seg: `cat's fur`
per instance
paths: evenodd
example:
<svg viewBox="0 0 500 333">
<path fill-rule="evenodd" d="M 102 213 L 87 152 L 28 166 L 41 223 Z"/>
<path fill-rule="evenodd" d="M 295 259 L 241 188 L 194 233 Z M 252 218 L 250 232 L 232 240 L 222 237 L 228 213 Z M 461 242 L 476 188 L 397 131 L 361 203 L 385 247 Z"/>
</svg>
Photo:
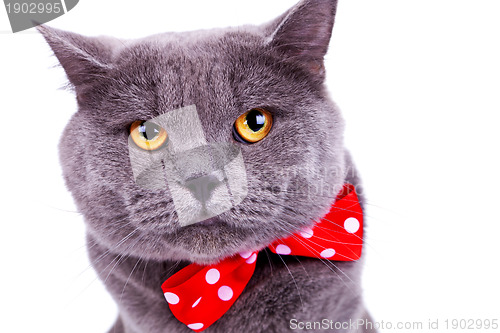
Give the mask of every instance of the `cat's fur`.
<svg viewBox="0 0 500 333">
<path fill-rule="evenodd" d="M 342 184 L 347 181 L 360 186 L 353 164 L 343 145 L 343 121 L 337 107 L 330 99 L 324 85 L 323 58 L 327 51 L 337 5 L 335 0 L 304 0 L 280 17 L 266 25 L 180 33 L 165 33 L 137 40 L 120 40 L 104 37 L 92 38 L 43 26 L 38 27 L 59 60 L 76 92 L 78 109 L 65 129 L 60 145 L 60 156 L 66 183 L 85 219 L 88 232 L 88 249 L 93 266 L 118 304 L 120 315 L 110 332 L 143 333 L 191 332 L 188 328 L 173 317 L 159 287 L 166 278 L 191 262 L 209 264 L 244 250 L 263 249 L 275 239 L 284 237 L 322 217 L 328 210 Z M 208 142 L 233 142 L 232 127 L 236 118 L 249 109 L 263 106 L 274 113 L 274 126 L 267 138 L 253 145 L 241 145 L 248 181 L 248 195 L 241 203 L 211 222 L 179 227 L 169 190 L 146 190 L 136 185 L 132 174 L 127 143 L 130 124 L 137 120 L 147 120 L 186 105 L 196 105 Z M 369 317 L 363 305 L 360 283 L 362 261 L 325 263 L 316 259 L 277 255 L 261 251 L 254 276 L 230 310 L 205 332 L 290 332 L 290 320 L 315 321 L 326 319 L 342 322 Z"/>
</svg>

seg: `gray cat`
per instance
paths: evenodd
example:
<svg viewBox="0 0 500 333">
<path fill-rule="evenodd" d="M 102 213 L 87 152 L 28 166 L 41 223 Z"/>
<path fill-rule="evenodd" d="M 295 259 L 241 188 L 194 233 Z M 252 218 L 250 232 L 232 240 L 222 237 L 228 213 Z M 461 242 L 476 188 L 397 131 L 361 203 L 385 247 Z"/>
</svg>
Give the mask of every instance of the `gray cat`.
<svg viewBox="0 0 500 333">
<path fill-rule="evenodd" d="M 44 26 L 38 28 L 55 53 L 76 93 L 78 108 L 64 131 L 60 144 L 60 158 L 66 183 L 87 225 L 88 251 L 93 266 L 118 305 L 120 315 L 109 332 L 144 333 L 193 332 L 172 315 L 160 287 L 164 280 L 190 263 L 210 264 L 243 251 L 260 250 L 254 275 L 241 295 L 227 313 L 208 328 L 205 332 L 290 332 L 302 323 L 326 320 L 343 323 L 370 319 L 363 303 L 360 282 L 362 262 L 326 262 L 312 258 L 276 255 L 264 249 L 272 241 L 289 235 L 319 219 L 328 211 L 342 185 L 348 182 L 362 189 L 353 164 L 343 145 L 344 125 L 339 110 L 329 97 L 324 85 L 325 75 L 323 60 L 328 48 L 337 5 L 336 0 L 304 0 L 275 20 L 264 25 L 181 33 L 165 33 L 137 40 L 121 40 L 105 37 L 88 37 Z M 196 116 L 192 122 L 179 119 L 169 135 L 185 148 L 174 152 L 167 149 L 159 159 L 147 147 L 144 157 L 133 140 L 135 130 L 149 146 L 163 129 L 149 124 L 174 110 L 184 110 L 188 107 Z M 213 170 L 226 166 L 238 156 L 242 157 L 244 174 L 232 173 L 240 182 L 242 193 L 237 202 L 221 194 L 215 199 L 230 203 L 222 212 L 208 208 L 222 180 L 202 173 L 209 164 Z M 250 110 L 255 117 L 248 136 L 239 132 L 237 120 Z M 368 328 L 343 325 L 337 332 L 373 332 Z M 262 129 L 264 115 L 273 121 L 262 137 L 251 136 Z M 194 125 L 204 136 L 199 143 L 190 130 Z M 171 166 L 163 163 L 168 157 L 172 158 Z M 201 163 L 205 153 L 209 162 Z M 309 331 L 324 331 L 317 327 Z"/>
</svg>

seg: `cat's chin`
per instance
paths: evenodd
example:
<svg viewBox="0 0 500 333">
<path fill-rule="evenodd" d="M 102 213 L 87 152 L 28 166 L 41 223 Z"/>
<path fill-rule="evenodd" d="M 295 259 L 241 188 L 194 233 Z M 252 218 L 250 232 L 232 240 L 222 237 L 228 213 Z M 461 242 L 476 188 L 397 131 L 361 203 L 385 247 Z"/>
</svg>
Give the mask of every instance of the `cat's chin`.
<svg viewBox="0 0 500 333">
<path fill-rule="evenodd" d="M 258 253 L 263 247 L 259 249 L 252 249 L 240 248 L 236 250 L 232 250 L 220 255 L 210 255 L 198 254 L 194 254 L 186 261 L 200 265 L 211 265 L 216 264 L 228 258 L 236 256 L 240 257 L 240 253 L 257 251 Z"/>
<path fill-rule="evenodd" d="M 225 221 L 220 217 L 213 217 L 178 229 L 176 233 L 177 234 L 175 248 L 180 251 L 180 257 L 175 259 L 186 260 L 190 262 L 202 265 L 210 265 L 243 252 L 259 250 L 262 246 L 251 237 L 254 233 L 253 231 L 236 228 Z"/>
</svg>

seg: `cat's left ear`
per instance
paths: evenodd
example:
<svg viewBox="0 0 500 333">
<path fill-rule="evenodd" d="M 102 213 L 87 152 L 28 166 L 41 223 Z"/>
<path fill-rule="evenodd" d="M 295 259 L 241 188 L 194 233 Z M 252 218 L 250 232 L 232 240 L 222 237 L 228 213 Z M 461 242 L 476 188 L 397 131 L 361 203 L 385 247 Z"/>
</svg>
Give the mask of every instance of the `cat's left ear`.
<svg viewBox="0 0 500 333">
<path fill-rule="evenodd" d="M 97 80 L 102 79 L 111 68 L 111 59 L 113 48 L 117 41 L 104 37 L 88 37 L 54 28 L 44 25 L 40 25 L 36 27 L 43 36 L 52 49 L 55 55 L 64 69 L 70 82 L 74 86 L 79 99 L 83 98 L 88 90 Z"/>
<path fill-rule="evenodd" d="M 324 75 L 323 61 L 328 49 L 333 29 L 337 5 L 337 0 L 302 0 L 298 4 L 283 15 L 265 27 L 269 40 L 269 46 L 281 52 L 285 60 L 293 61 L 305 67 L 305 69 L 314 74 Z"/>
</svg>

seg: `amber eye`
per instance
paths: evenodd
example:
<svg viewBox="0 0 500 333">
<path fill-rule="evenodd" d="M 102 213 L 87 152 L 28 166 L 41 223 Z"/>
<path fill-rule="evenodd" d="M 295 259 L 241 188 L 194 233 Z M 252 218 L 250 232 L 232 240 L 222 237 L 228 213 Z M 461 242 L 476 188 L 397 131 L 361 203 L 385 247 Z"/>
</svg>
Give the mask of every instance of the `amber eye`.
<svg viewBox="0 0 500 333">
<path fill-rule="evenodd" d="M 247 112 L 239 117 L 234 124 L 233 132 L 235 139 L 241 142 L 248 143 L 255 143 L 265 138 L 269 133 L 272 127 L 273 123 L 273 119 L 271 114 L 266 110 L 258 108 L 260 109 L 253 109 Z"/>
<path fill-rule="evenodd" d="M 130 131 L 130 135 L 135 144 L 140 148 L 146 150 L 151 151 L 156 150 L 160 148 L 164 145 L 167 140 L 168 136 L 166 131 L 161 127 L 151 122 L 135 121 L 131 126 Z"/>
</svg>

